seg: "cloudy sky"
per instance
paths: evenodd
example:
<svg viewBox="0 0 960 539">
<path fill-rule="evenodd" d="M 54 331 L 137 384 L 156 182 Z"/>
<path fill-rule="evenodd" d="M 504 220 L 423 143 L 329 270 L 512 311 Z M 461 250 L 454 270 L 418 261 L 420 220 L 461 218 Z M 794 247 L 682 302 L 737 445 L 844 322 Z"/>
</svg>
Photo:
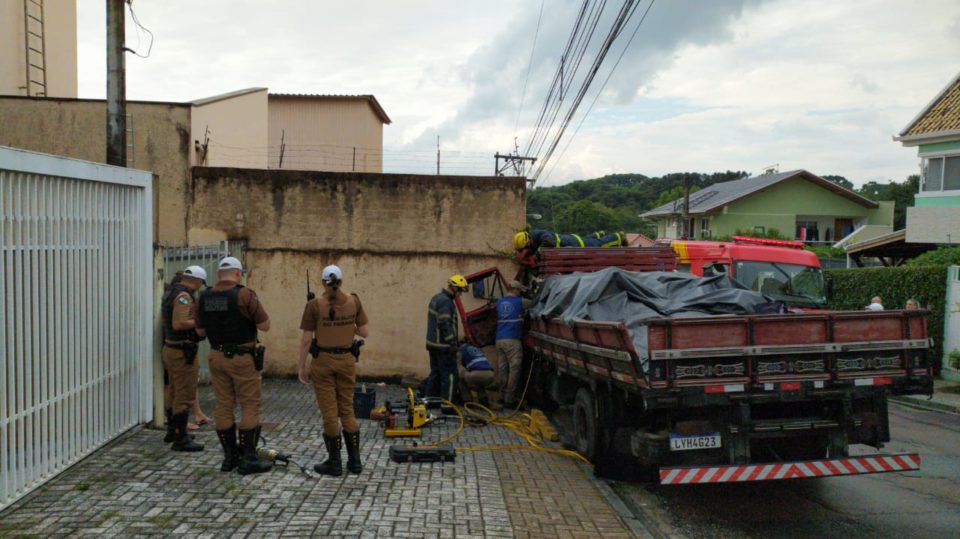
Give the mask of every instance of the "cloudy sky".
<svg viewBox="0 0 960 539">
<path fill-rule="evenodd" d="M 901 179 L 917 171 L 916 152 L 890 140 L 960 69 L 960 3 L 955 0 L 859 0 L 851 3 L 832 0 L 657 0 L 641 26 L 636 25 L 650 0 L 642 0 L 637 13 L 614 44 L 559 146 L 541 175 L 539 185 L 553 185 L 606 174 L 632 172 L 654 175 L 677 171 L 761 170 L 767 166 L 843 175 L 858 185 L 871 180 Z M 257 85 L 289 93 L 375 94 L 393 121 L 384 131 L 386 172 L 431 172 L 439 136 L 444 170 L 453 173 L 491 173 L 494 153 L 526 149 L 582 2 L 561 0 L 407 1 L 225 0 L 133 1 L 137 18 L 156 36 L 149 58 L 127 57 L 127 98 L 181 102 Z M 78 0 L 79 96 L 105 96 L 104 9 L 101 1 Z M 581 70 L 591 61 L 621 2 L 608 2 Z M 128 46 L 144 53 L 150 40 L 127 18 Z M 596 102 L 571 143 L 571 136 L 595 98 Z"/>
</svg>

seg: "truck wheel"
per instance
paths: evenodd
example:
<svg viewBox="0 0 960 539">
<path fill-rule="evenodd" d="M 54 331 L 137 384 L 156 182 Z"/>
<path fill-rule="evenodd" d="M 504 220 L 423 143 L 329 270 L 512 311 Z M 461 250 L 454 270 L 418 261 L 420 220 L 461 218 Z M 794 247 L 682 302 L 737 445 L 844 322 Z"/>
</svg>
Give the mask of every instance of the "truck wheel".
<svg viewBox="0 0 960 539">
<path fill-rule="evenodd" d="M 573 410 L 574 443 L 576 450 L 589 460 L 593 461 L 597 452 L 597 437 L 598 429 L 596 411 L 596 403 L 592 393 L 587 387 L 581 387 L 576 394 Z"/>
</svg>

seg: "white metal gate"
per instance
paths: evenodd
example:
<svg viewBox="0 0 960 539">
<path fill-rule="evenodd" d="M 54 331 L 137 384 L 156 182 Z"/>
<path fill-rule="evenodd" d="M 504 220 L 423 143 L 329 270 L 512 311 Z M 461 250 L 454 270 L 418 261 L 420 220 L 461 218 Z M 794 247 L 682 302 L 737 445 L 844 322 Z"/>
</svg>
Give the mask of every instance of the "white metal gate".
<svg viewBox="0 0 960 539">
<path fill-rule="evenodd" d="M 0 362 L 0 508 L 5 507 L 127 429 L 149 419 L 152 402 L 151 382 L 153 293 L 152 288 L 152 174 L 145 172 L 0 147 Z"/>
</svg>

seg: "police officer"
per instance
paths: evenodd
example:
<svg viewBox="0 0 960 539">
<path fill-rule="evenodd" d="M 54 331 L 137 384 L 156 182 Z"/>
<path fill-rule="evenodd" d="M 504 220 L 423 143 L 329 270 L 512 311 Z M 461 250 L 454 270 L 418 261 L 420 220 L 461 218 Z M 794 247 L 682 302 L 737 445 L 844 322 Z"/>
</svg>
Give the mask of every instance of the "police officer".
<svg viewBox="0 0 960 539">
<path fill-rule="evenodd" d="M 173 283 L 162 298 L 163 340 L 162 358 L 169 389 L 165 388 L 165 401 L 168 424 L 168 436 L 172 442 L 171 450 L 176 451 L 196 452 L 204 450 L 204 446 L 193 441 L 187 430 L 188 414 L 196 399 L 199 363 L 196 359 L 199 338 L 195 329 L 196 325 L 195 292 L 204 284 L 207 277 L 205 270 L 198 266 L 188 266 Z"/>
<path fill-rule="evenodd" d="M 328 456 L 325 462 L 314 466 L 314 470 L 321 475 L 341 476 L 342 472 L 341 449 L 341 424 L 343 438 L 346 442 L 348 458 L 347 470 L 355 474 L 361 473 L 359 425 L 354 414 L 355 357 L 351 350 L 355 335 L 365 338 L 369 335 L 368 319 L 358 296 L 342 292 L 342 270 L 334 264 L 323 268 L 322 275 L 324 294 L 308 302 L 304 310 L 300 327 L 303 331 L 299 351 L 298 372 L 299 380 L 306 385 L 312 381 L 323 424 L 323 437 Z M 316 343 L 312 351 L 315 353 L 308 372 L 306 363 L 307 353 L 314 338 Z"/>
<path fill-rule="evenodd" d="M 270 330 L 270 320 L 255 291 L 239 284 L 243 269 L 239 260 L 233 257 L 225 257 L 218 263 L 218 283 L 204 292 L 199 301 L 198 332 L 210 339 L 209 367 L 216 399 L 215 418 L 217 433 L 225 455 L 220 471 L 228 472 L 236 468 L 241 475 L 266 472 L 272 468 L 272 462 L 257 459 L 256 448 L 260 432 L 262 348 L 257 346 L 257 332 Z M 238 403 L 242 409 L 239 425 L 235 424 L 234 409 Z M 237 437 L 238 429 L 240 442 L 238 448 Z"/>
<path fill-rule="evenodd" d="M 454 299 L 468 289 L 467 280 L 461 275 L 455 274 L 448 279 L 447 286 L 432 298 L 428 307 L 426 346 L 430 359 L 430 371 L 426 386 L 426 395 L 432 397 L 440 397 L 447 400 L 453 401 L 453 392 L 456 387 L 457 365 L 456 353 L 458 344 L 458 320 Z"/>
</svg>

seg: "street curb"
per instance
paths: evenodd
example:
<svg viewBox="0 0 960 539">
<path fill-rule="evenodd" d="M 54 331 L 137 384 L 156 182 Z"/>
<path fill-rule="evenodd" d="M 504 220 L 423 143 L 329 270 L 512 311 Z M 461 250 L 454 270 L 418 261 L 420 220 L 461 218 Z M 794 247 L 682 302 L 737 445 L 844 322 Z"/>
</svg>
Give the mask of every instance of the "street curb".
<svg viewBox="0 0 960 539">
<path fill-rule="evenodd" d="M 909 407 L 922 410 L 954 414 L 960 414 L 960 408 L 932 400 L 920 398 L 904 396 L 905 397 L 890 397 L 889 400 L 896 403 Z"/>
</svg>

